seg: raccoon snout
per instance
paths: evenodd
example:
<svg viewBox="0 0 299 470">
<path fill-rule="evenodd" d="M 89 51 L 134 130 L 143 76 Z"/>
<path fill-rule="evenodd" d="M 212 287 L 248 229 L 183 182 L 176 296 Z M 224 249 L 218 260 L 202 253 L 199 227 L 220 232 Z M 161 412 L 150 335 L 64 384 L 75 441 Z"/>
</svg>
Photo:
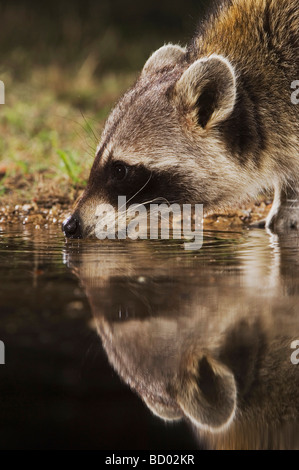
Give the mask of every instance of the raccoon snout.
<svg viewBox="0 0 299 470">
<path fill-rule="evenodd" d="M 62 229 L 64 233 L 67 238 L 82 238 L 82 232 L 81 225 L 79 217 L 74 214 L 68 218 L 64 221 L 62 225 Z"/>
</svg>

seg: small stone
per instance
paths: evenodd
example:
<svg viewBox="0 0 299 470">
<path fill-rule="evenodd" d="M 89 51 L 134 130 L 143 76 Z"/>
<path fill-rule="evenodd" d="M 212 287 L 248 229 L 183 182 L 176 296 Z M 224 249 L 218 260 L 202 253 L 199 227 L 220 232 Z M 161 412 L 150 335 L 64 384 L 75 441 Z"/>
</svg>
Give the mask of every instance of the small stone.
<svg viewBox="0 0 299 470">
<path fill-rule="evenodd" d="M 30 204 L 25 204 L 22 206 L 22 210 L 25 212 L 29 212 L 32 208 L 32 205 Z"/>
</svg>

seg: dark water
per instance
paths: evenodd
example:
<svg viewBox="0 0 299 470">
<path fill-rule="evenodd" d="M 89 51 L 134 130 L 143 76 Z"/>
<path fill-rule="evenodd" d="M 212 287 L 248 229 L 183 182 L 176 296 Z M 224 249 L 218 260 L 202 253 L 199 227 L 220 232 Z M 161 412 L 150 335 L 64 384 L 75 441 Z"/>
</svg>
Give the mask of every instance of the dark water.
<svg viewBox="0 0 299 470">
<path fill-rule="evenodd" d="M 185 252 L 180 243 L 75 241 L 66 243 L 59 230 L 32 230 L 19 226 L 10 226 L 0 231 L 0 338 L 5 344 L 5 365 L 0 365 L 0 448 L 106 449 L 193 449 L 209 447 L 224 448 L 298 448 L 297 427 L 299 408 L 299 373 L 293 341 L 299 340 L 299 261 L 298 240 L 295 236 L 278 239 L 261 230 L 242 233 L 206 233 L 203 248 L 198 252 Z"/>
</svg>

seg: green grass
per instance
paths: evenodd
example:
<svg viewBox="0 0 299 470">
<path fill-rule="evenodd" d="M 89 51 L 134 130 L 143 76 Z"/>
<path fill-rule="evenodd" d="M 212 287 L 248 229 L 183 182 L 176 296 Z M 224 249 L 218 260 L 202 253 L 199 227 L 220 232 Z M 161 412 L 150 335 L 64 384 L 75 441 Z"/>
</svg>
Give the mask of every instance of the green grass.
<svg viewBox="0 0 299 470">
<path fill-rule="evenodd" d="M 76 155 L 70 151 L 57 150 L 57 153 L 60 158 L 69 177 L 73 184 L 79 184 L 84 185 L 86 184 L 86 180 L 82 180 L 80 177 L 81 172 L 81 168 L 79 160 L 78 155 Z"/>
<path fill-rule="evenodd" d="M 116 74 L 108 73 L 97 79 L 91 74 L 78 75 L 74 78 L 71 73 L 53 65 L 44 69 L 33 69 L 30 79 L 19 82 L 13 79 L 8 73 L 1 77 L 6 83 L 6 104 L 0 107 L 0 133 L 3 137 L 0 141 L 0 203 L 13 201 L 17 203 L 29 202 L 37 197 L 37 193 L 41 193 L 43 185 L 51 198 L 51 192 L 60 191 L 68 197 L 72 193 L 71 189 L 81 188 L 85 186 L 105 119 L 116 100 L 135 79 L 135 74 Z"/>
</svg>

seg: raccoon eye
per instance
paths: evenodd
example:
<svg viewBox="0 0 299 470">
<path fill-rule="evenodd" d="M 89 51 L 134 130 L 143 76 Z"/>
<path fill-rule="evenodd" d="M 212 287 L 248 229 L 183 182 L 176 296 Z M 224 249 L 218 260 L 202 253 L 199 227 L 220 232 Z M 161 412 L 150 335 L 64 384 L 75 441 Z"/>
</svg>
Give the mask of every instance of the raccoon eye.
<svg viewBox="0 0 299 470">
<path fill-rule="evenodd" d="M 125 164 L 121 163 L 116 163 L 113 167 L 112 173 L 113 177 L 119 181 L 124 181 L 128 173 L 128 168 Z"/>
</svg>

